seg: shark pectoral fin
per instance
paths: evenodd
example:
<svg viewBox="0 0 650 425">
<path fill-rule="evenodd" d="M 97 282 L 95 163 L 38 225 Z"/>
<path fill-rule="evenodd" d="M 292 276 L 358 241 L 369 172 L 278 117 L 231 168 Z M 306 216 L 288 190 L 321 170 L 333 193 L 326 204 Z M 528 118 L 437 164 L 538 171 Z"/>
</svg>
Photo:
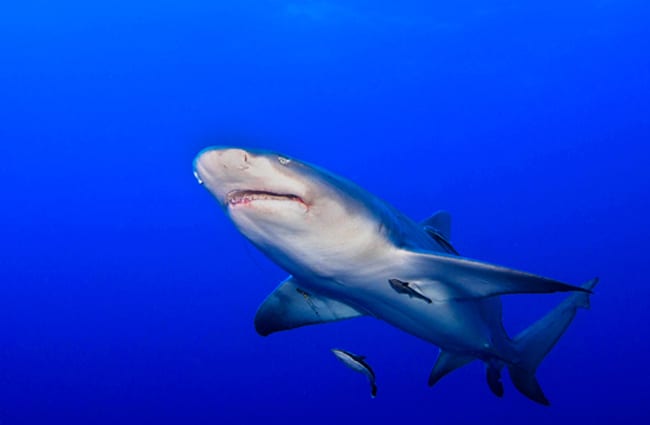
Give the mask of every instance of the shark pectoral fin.
<svg viewBox="0 0 650 425">
<path fill-rule="evenodd" d="M 304 290 L 292 276 L 286 280 L 267 297 L 257 311 L 255 318 L 255 328 L 260 335 L 265 336 L 275 332 L 292 329 L 307 325 L 341 320 L 361 316 L 362 313 L 344 303 Z"/>
<path fill-rule="evenodd" d="M 440 350 L 439 354 L 437 358 L 428 380 L 428 384 L 430 387 L 437 383 L 440 379 L 449 373 L 467 364 L 476 359 L 474 356 L 457 354 L 446 351 Z"/>
<path fill-rule="evenodd" d="M 590 289 L 571 285 L 532 274 L 466 258 L 437 253 L 416 251 L 404 251 L 410 265 L 414 278 L 424 294 L 435 300 L 481 298 L 506 294 L 529 293 L 545 293 L 575 291 L 591 293 Z M 427 281 L 431 282 L 430 286 Z"/>
</svg>

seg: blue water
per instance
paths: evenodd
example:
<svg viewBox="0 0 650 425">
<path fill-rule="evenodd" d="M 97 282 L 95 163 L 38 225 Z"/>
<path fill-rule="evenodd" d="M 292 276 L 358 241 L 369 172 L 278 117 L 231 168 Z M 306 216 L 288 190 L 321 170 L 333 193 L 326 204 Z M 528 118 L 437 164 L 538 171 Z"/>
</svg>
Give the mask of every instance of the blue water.
<svg viewBox="0 0 650 425">
<path fill-rule="evenodd" d="M 648 253 L 650 238 L 650 3 L 644 0 L 510 1 L 405 1 L 300 0 L 50 2 L 25 0 L 0 4 L 0 415 L 0 424 L 189 424 L 230 423 L 299 424 L 420 423 L 452 424 L 645 423 L 649 420 L 650 291 Z M 582 311 L 537 373 L 552 406 L 546 409 L 522 397 L 505 376 L 506 396 L 499 400 L 489 392 L 480 363 L 465 366 L 430 389 L 425 383 L 438 349 L 371 318 L 303 328 L 262 338 L 254 332 L 253 319 L 257 306 L 285 275 L 244 240 L 192 174 L 191 160 L 203 146 L 225 142 L 279 151 L 318 164 L 355 181 L 418 220 L 443 207 L 453 213 L 453 242 L 463 254 L 578 284 L 597 275 L 602 279 L 590 311 Z M 512 333 L 527 326 L 562 299 L 561 295 L 507 296 L 504 321 Z M 365 378 L 342 366 L 329 351 L 333 346 L 364 354 L 377 373 L 378 397 L 372 401 Z"/>
</svg>

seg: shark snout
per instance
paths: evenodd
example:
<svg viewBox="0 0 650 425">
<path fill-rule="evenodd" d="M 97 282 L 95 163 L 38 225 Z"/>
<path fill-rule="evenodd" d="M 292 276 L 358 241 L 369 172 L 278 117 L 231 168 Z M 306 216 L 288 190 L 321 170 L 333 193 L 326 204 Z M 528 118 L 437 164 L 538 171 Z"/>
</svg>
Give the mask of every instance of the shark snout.
<svg viewBox="0 0 650 425">
<path fill-rule="evenodd" d="M 213 147 L 204 150 L 198 154 L 194 161 L 194 171 L 224 169 L 245 169 L 249 167 L 250 154 L 246 150 L 235 148 L 227 148 Z"/>
<path fill-rule="evenodd" d="M 202 184 L 207 180 L 211 178 L 219 178 L 224 175 L 233 171 L 242 170 L 247 170 L 250 166 L 250 159 L 251 155 L 244 149 L 219 147 L 211 147 L 200 152 L 196 157 L 193 164 L 194 174 L 198 182 Z"/>
<path fill-rule="evenodd" d="M 223 168 L 228 169 L 243 170 L 249 168 L 250 166 L 249 162 L 250 156 L 248 152 L 242 149 L 232 148 L 227 148 L 218 150 L 212 151 L 214 156 L 213 160 L 218 162 Z"/>
</svg>

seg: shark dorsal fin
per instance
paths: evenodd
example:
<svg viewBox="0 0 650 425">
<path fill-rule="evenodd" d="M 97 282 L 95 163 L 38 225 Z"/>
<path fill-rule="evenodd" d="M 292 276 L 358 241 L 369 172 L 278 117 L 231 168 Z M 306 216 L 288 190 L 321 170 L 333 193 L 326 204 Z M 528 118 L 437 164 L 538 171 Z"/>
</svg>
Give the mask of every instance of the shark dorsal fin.
<svg viewBox="0 0 650 425">
<path fill-rule="evenodd" d="M 440 235 L 449 242 L 451 239 L 451 215 L 446 211 L 442 210 L 435 213 L 431 216 L 425 220 L 420 223 L 425 227 L 430 228 Z"/>
</svg>

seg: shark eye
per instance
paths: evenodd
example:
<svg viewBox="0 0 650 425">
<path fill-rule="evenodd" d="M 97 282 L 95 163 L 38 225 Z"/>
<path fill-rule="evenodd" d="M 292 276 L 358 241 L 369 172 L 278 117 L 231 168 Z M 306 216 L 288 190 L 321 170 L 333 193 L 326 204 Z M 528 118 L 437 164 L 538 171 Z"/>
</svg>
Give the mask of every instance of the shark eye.
<svg viewBox="0 0 650 425">
<path fill-rule="evenodd" d="M 291 159 L 285 157 L 279 156 L 278 157 L 278 161 L 279 161 L 281 165 L 288 165 L 291 161 Z"/>
</svg>

